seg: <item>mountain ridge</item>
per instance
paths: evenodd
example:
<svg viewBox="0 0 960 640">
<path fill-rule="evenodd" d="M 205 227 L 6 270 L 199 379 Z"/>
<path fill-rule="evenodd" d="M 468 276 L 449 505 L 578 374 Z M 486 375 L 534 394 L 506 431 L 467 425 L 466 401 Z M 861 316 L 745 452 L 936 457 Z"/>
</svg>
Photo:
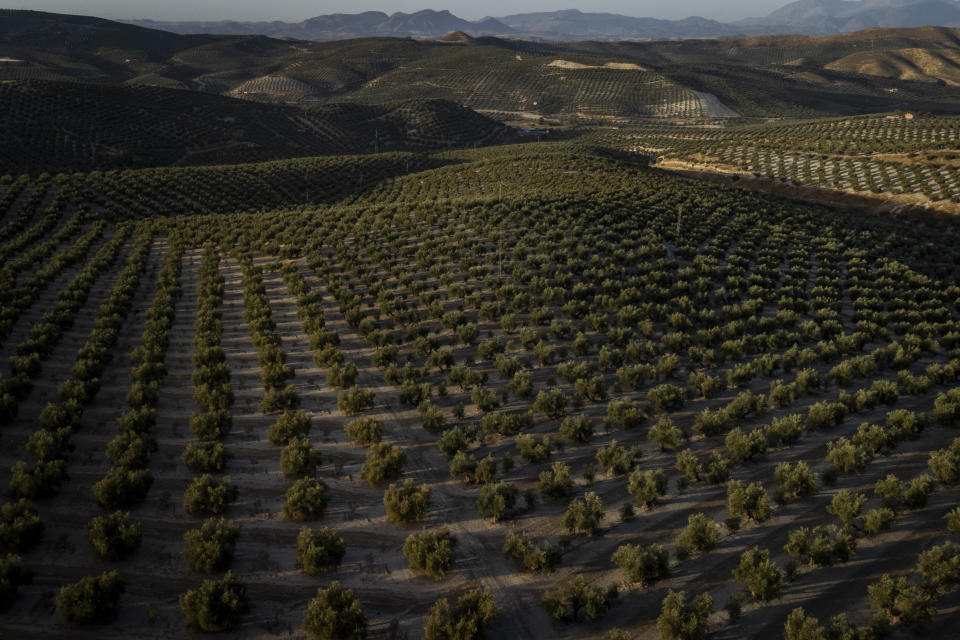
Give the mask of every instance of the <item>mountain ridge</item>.
<svg viewBox="0 0 960 640">
<path fill-rule="evenodd" d="M 596 40 L 665 40 L 699 38 L 717 38 L 791 34 L 820 36 L 846 33 L 872 27 L 885 28 L 906 28 L 922 26 L 960 26 L 960 0 L 796 0 L 764 16 L 726 23 L 697 16 L 674 20 L 627 16 L 613 13 L 584 12 L 576 9 L 522 13 L 499 17 L 489 16 L 477 21 L 464 20 L 447 10 L 428 9 L 411 13 L 370 11 L 353 14 L 344 13 L 320 15 L 298 22 L 247 22 L 225 21 L 181 22 L 143 20 L 127 20 L 121 22 L 180 34 L 259 35 L 320 41 L 379 36 L 437 39 L 451 32 L 460 31 L 472 37 L 493 36 L 547 41 Z"/>
</svg>

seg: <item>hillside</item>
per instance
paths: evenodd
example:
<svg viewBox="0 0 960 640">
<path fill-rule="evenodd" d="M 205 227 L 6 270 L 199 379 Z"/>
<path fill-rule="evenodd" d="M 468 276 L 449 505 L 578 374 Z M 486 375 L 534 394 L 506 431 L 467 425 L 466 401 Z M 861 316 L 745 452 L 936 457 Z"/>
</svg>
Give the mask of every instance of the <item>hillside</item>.
<svg viewBox="0 0 960 640">
<path fill-rule="evenodd" d="M 315 105 L 330 102 L 378 104 L 423 97 L 449 100 L 502 119 L 536 121 L 541 117 L 568 122 L 610 123 L 656 118 L 697 120 L 735 115 L 758 118 L 861 114 L 898 108 L 956 113 L 960 98 L 936 81 L 953 82 L 951 57 L 958 49 L 958 30 L 942 28 L 870 30 L 833 37 L 769 36 L 717 40 L 701 39 L 667 42 L 598 42 L 538 43 L 488 37 L 472 38 L 468 33 L 432 41 L 392 38 L 361 39 L 319 43 L 273 39 L 262 36 L 182 36 L 101 20 L 5 10 L 0 28 L 5 30 L 0 47 L 0 81 L 32 79 L 159 86 L 279 104 Z M 911 50 L 913 72 L 903 60 L 903 50 Z M 57 36 L 64 27 L 78 34 L 65 40 Z"/>
<path fill-rule="evenodd" d="M 304 110 L 296 107 L 276 106 L 188 91 L 139 86 L 97 85 L 34 81 L 0 83 L 0 173 L 83 170 L 182 164 L 189 165 L 246 162 L 337 153 L 397 150 L 422 150 L 487 144 L 501 140 L 509 134 L 501 124 L 447 101 L 419 99 L 379 106 L 329 105 Z"/>
<path fill-rule="evenodd" d="M 955 637 L 960 590 L 960 81 L 955 72 L 960 31 L 946 28 L 874 29 L 831 37 L 767 36 L 656 42 L 541 42 L 474 35 L 450 13 L 368 15 L 399 30 L 458 28 L 437 39 L 382 37 L 319 42 L 254 35 L 180 35 L 91 18 L 2 10 L 0 33 L 0 638 L 20 640 L 278 640 L 912 640 Z M 816 1 L 814 9 L 899 8 L 908 0 Z M 557 18 L 584 24 L 618 17 L 571 13 Z M 343 15 L 314 27 L 350 28 Z"/>
<path fill-rule="evenodd" d="M 204 626 L 242 640 L 318 636 L 325 616 L 338 612 L 369 637 L 422 637 L 426 629 L 473 625 L 491 638 L 656 638 L 671 620 L 687 621 L 719 637 L 780 637 L 787 625 L 832 626 L 859 636 L 878 626 L 911 636 L 897 609 L 874 595 L 894 583 L 902 602 L 921 604 L 923 633 L 946 638 L 955 622 L 960 410 L 960 249 L 956 219 L 908 214 L 887 216 L 810 205 L 697 182 L 620 161 L 571 142 L 449 151 L 427 158 L 388 154 L 212 167 L 159 168 L 0 180 L 3 309 L 0 324 L 3 509 L 4 636 L 22 639 L 134 640 L 195 638 Z M 739 616 L 724 612 L 730 593 L 743 594 Z"/>
</svg>

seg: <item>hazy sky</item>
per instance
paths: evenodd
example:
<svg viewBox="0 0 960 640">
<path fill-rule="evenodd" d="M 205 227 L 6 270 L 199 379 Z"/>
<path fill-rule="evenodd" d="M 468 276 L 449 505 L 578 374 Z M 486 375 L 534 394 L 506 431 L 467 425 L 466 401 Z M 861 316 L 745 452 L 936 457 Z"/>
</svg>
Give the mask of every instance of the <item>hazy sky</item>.
<svg viewBox="0 0 960 640">
<path fill-rule="evenodd" d="M 309 17 L 330 13 L 356 13 L 367 10 L 412 12 L 423 9 L 446 9 L 463 18 L 474 19 L 489 15 L 500 16 L 526 12 L 576 8 L 583 11 L 620 13 L 626 15 L 674 19 L 695 15 L 720 20 L 730 20 L 763 15 L 785 4 L 790 0 L 671 0 L 593 0 L 572 4 L 567 0 L 490 0 L 481 2 L 466 0 L 216 0 L 8 0 L 2 6 L 20 9 L 29 9 L 121 19 L 147 18 L 161 20 L 272 20 L 299 21 Z"/>
</svg>

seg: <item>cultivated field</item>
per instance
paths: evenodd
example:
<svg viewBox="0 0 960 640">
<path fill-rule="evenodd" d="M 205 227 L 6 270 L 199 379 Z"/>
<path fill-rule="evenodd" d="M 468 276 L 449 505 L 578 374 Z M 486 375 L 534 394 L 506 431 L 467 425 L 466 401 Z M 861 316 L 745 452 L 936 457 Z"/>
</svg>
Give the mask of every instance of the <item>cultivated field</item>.
<svg viewBox="0 0 960 640">
<path fill-rule="evenodd" d="M 957 618 L 960 451 L 960 261 L 954 220 L 931 215 L 904 220 L 819 207 L 698 183 L 622 162 L 575 143 L 546 143 L 424 155 L 390 154 L 229 166 L 5 178 L 0 182 L 2 418 L 0 462 L 9 479 L 0 524 L 1 633 L 12 638 L 168 638 L 223 628 L 238 637 L 331 637 L 323 604 L 370 637 L 664 638 L 825 637 L 818 625 L 876 637 L 948 637 Z M 947 140 L 953 130 L 944 122 L 926 128 Z"/>
</svg>

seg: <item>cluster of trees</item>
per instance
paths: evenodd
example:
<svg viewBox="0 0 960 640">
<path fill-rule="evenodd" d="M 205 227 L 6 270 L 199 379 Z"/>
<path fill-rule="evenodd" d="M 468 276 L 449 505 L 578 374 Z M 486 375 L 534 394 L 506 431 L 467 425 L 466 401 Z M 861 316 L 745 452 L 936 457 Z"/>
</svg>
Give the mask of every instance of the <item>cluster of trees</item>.
<svg viewBox="0 0 960 640">
<path fill-rule="evenodd" d="M 250 332 L 253 343 L 257 351 L 257 358 L 260 369 L 260 379 L 265 391 L 261 406 L 265 412 L 290 411 L 299 407 L 300 399 L 295 387 L 287 382 L 295 376 L 295 370 L 286 363 L 286 354 L 281 348 L 281 341 L 275 330 L 275 325 L 263 282 L 262 269 L 254 265 L 249 255 L 240 255 L 238 259 L 243 270 L 243 293 L 245 305 L 244 318 Z"/>
<path fill-rule="evenodd" d="M 94 496 L 101 507 L 116 510 L 108 515 L 94 517 L 87 524 L 86 535 L 96 554 L 105 559 L 119 559 L 133 554 L 139 547 L 141 539 L 141 525 L 131 521 L 128 514 L 115 509 L 133 507 L 143 501 L 153 481 L 146 468 L 150 457 L 157 447 L 150 433 L 155 421 L 159 390 L 166 374 L 165 357 L 169 342 L 169 332 L 175 320 L 175 305 L 181 294 L 180 277 L 184 246 L 179 236 L 171 235 L 168 239 L 168 250 L 157 276 L 153 303 L 147 312 L 140 345 L 132 354 L 131 385 L 127 395 L 128 410 L 116 421 L 120 432 L 107 446 L 106 455 L 113 465 L 104 478 L 93 485 Z M 132 290 L 126 294 L 129 307 Z"/>
<path fill-rule="evenodd" d="M 66 477 L 65 458 L 71 448 L 70 437 L 79 422 L 84 406 L 90 402 L 99 389 L 100 376 L 110 357 L 110 351 L 116 342 L 119 328 L 130 308 L 133 295 L 144 267 L 151 243 L 149 227 L 143 227 L 137 232 L 135 248 L 103 306 L 87 341 L 79 350 L 69 379 L 59 385 L 57 392 L 58 399 L 45 407 L 39 418 L 40 428 L 31 435 L 26 448 L 30 461 L 21 460 L 13 465 L 8 490 L 9 497 L 30 499 L 55 494 Z M 121 241 L 106 245 L 81 273 L 82 281 L 58 302 L 64 308 L 46 316 L 31 332 L 31 337 L 17 347 L 17 356 L 11 360 L 12 381 L 26 382 L 8 392 L 15 397 L 24 396 L 32 387 L 29 378 L 40 374 L 40 354 L 48 354 L 83 303 L 96 279 L 116 258 L 131 229 L 120 235 Z"/>
<path fill-rule="evenodd" d="M 824 627 L 818 619 L 806 613 L 803 608 L 795 608 L 787 619 L 784 630 L 784 640 L 826 640 L 837 637 L 881 637 L 889 633 L 891 625 L 901 624 L 915 628 L 933 617 L 937 598 L 956 589 L 960 582 L 960 546 L 950 540 L 943 544 L 932 547 L 920 553 L 914 571 L 909 575 L 894 576 L 885 572 L 878 580 L 867 586 L 867 599 L 874 616 L 867 624 L 859 628 L 850 624 L 844 614 L 839 614 L 831 619 L 829 627 Z"/>
<path fill-rule="evenodd" d="M 29 500 L 56 493 L 65 477 L 65 458 L 71 449 L 70 436 L 78 424 L 84 406 L 90 402 L 99 389 L 99 379 L 110 358 L 120 328 L 130 310 L 152 243 L 151 227 L 145 224 L 136 229 L 127 225 L 108 242 L 74 281 L 76 289 L 60 297 L 61 312 L 47 316 L 31 333 L 31 338 L 17 348 L 18 355 L 11 363 L 20 382 L 10 393 L 15 396 L 29 392 L 28 377 L 40 375 L 39 353 L 49 353 L 85 300 L 94 282 L 113 263 L 130 234 L 136 231 L 134 248 L 102 307 L 87 342 L 79 350 L 69 379 L 58 387 L 58 402 L 48 404 L 40 415 L 40 427 L 28 440 L 27 451 L 32 460 L 31 464 L 21 461 L 13 466 L 8 493 L 13 501 L 4 504 L 0 526 L 3 549 L 9 552 L 22 551 L 36 543 L 44 528 Z M 63 587 L 57 602 L 59 610 L 70 623 L 80 624 L 97 621 L 109 616 L 115 608 L 123 586 L 116 574 L 106 574 Z M 86 528 L 86 534 L 97 554 L 109 559 L 122 557 L 135 551 L 139 543 L 139 527 L 124 514 L 116 513 L 91 521 Z M 149 486 L 149 477 L 126 484 L 127 468 L 117 467 L 107 477 L 94 485 L 94 493 L 101 505 L 113 507 L 125 504 L 128 489 L 136 497 Z M 166 313 L 173 305 L 161 295 L 170 291 L 159 292 L 149 319 L 152 331 L 163 330 Z M 4 565 L 11 578 L 6 597 L 11 598 L 29 574 L 22 570 L 12 555 Z M 117 444 L 111 443 L 107 453 L 120 462 L 129 461 L 134 466 L 141 461 L 141 455 L 124 456 Z M 168 270 L 161 274 L 160 283 L 176 282 L 177 274 Z M 147 334 L 143 342 L 159 351 L 162 347 Z M 136 370 L 144 379 L 149 377 L 144 370 Z"/>
<path fill-rule="evenodd" d="M 102 237 L 106 229 L 106 223 L 99 220 L 92 223 L 88 231 L 80 233 L 88 213 L 81 209 L 46 242 L 7 263 L 0 272 L 0 300 L 4 304 L 0 310 L 0 337 L 7 338 L 24 311 L 37 301 L 45 287 L 66 269 L 82 261 L 88 254 L 93 245 Z M 17 287 L 16 275 L 37 263 L 39 267 Z M 71 244 L 61 251 L 53 253 L 60 244 L 71 238 L 76 238 Z M 0 415 L 4 422 L 13 418 L 10 414 Z"/>
</svg>

